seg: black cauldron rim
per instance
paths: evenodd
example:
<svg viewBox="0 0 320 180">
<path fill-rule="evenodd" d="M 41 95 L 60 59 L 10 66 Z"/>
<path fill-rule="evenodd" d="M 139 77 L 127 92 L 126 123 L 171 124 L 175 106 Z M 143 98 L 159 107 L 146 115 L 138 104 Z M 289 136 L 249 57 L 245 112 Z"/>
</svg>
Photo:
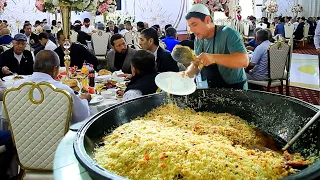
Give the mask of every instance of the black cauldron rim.
<svg viewBox="0 0 320 180">
<path fill-rule="evenodd" d="M 143 99 L 147 99 L 157 94 L 150 94 L 152 95 L 147 95 L 134 99 L 122 102 L 111 106 L 92 116 L 86 120 L 82 127 L 78 129 L 76 138 L 73 144 L 74 152 L 76 157 L 79 162 L 90 175 L 92 174 L 95 176 L 106 177 L 104 178 L 111 179 L 122 180 L 127 179 L 105 169 L 97 164 L 87 153 L 84 147 L 84 137 L 86 132 L 90 126 L 92 124 L 100 117 L 116 108 L 116 107 L 128 104 L 134 101 Z M 307 179 L 315 179 L 320 177 L 320 159 L 314 163 L 307 168 L 304 169 L 298 173 L 289 176 L 284 178 L 283 180 Z M 307 102 L 301 100 L 297 98 L 283 95 L 274 93 L 254 90 L 245 90 L 248 92 L 253 92 L 272 95 L 273 96 L 277 96 L 281 98 L 295 103 L 306 107 L 315 112 L 319 111 L 320 109 L 313 105 Z M 233 91 L 244 91 L 242 90 L 231 90 Z M 207 90 L 205 89 L 196 89 L 199 90 Z M 163 92 L 159 94 L 166 94 Z"/>
</svg>

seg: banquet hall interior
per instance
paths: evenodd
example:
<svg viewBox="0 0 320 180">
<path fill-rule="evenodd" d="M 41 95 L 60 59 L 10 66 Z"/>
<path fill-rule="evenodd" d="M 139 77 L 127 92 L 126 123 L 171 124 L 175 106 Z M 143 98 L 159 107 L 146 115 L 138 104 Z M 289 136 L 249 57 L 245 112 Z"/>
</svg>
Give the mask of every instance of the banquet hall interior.
<svg viewBox="0 0 320 180">
<path fill-rule="evenodd" d="M 281 132 L 275 136 L 287 143 L 320 108 L 320 0 L 314 0 L 133 0 L 0 0 L 0 171 L 0 180 L 19 180 L 55 179 L 60 180 L 122 179 L 122 175 L 129 179 L 167 179 L 192 179 L 193 175 L 202 179 L 219 179 L 220 176 L 201 176 L 193 173 L 201 173 L 196 170 L 188 172 L 181 170 L 176 176 L 156 176 L 156 169 L 153 174 L 144 176 L 139 168 L 153 160 L 149 149 L 137 166 L 131 165 L 128 160 L 127 165 L 136 171 L 125 172 L 124 166 L 119 175 L 115 162 L 107 162 L 105 166 L 96 165 L 99 161 L 93 152 L 83 155 L 92 145 L 94 153 L 101 147 L 106 147 L 103 141 L 96 143 L 97 137 L 84 134 L 95 131 L 100 135 L 102 130 L 96 130 L 91 127 L 105 128 L 106 123 L 115 123 L 104 135 L 121 125 L 145 114 L 154 108 L 154 103 L 162 102 L 156 107 L 171 102 L 175 103 L 185 111 L 185 106 L 198 111 L 209 111 L 215 113 L 229 113 L 244 119 L 249 115 L 277 125 L 270 133 Z M 238 170 L 234 177 L 229 174 L 223 175 L 227 179 L 242 179 Z M 305 179 L 320 179 L 320 173 L 304 176 Z M 156 168 L 170 169 L 163 159 Z M 199 129 L 208 127 L 194 123 L 194 135 Z M 176 115 L 181 112 L 168 108 L 168 114 Z M 210 172 L 226 172 L 228 164 L 222 169 L 215 169 Z M 225 104 L 222 109 L 217 105 L 205 105 L 205 103 L 221 104 L 223 100 Z M 112 156 L 124 157 L 128 151 L 119 155 L 114 151 Z M 114 167 L 113 171 L 99 171 L 107 167 Z M 280 179 L 291 174 L 293 170 L 289 174 L 278 176 L 274 179 Z M 319 121 L 309 128 L 319 128 Z M 319 147 L 319 136 L 314 135 Z M 261 176 L 251 174 L 254 180 Z M 102 123 L 98 119 L 109 117 Z M 166 158 L 175 154 L 167 152 Z M 190 102 L 197 98 L 193 104 L 187 102 L 189 97 Z M 99 168 L 87 166 L 91 163 Z M 212 133 L 221 131 L 215 128 Z M 123 143 L 128 149 L 130 144 Z M 225 128 L 225 132 L 234 132 Z M 287 167 L 286 174 L 290 165 L 282 165 Z M 262 151 L 256 149 L 251 153 Z M 248 174 L 244 179 L 250 179 Z M 252 123 L 259 128 L 264 128 Z M 239 145 L 233 144 L 233 148 Z"/>
</svg>

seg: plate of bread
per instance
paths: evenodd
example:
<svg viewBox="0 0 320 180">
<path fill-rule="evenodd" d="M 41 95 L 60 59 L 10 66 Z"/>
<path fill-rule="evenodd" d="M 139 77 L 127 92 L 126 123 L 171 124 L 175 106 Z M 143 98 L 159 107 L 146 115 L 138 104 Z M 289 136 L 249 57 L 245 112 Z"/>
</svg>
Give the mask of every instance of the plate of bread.
<svg viewBox="0 0 320 180">
<path fill-rule="evenodd" d="M 78 92 L 80 90 L 80 86 L 79 82 L 75 79 L 67 79 L 63 81 L 63 85 L 64 84 L 68 86 L 72 89 L 74 90 L 72 91 Z"/>
</svg>

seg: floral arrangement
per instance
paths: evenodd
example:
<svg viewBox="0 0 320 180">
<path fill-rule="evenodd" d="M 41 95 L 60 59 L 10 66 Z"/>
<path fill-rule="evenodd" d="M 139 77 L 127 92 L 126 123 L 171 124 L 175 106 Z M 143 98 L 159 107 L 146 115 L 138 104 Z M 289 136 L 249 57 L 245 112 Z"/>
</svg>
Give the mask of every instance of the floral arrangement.
<svg viewBox="0 0 320 180">
<path fill-rule="evenodd" d="M 58 8 L 61 6 L 70 6 L 71 8 L 71 10 L 79 12 L 86 11 L 95 11 L 97 6 L 97 0 L 36 0 L 36 1 L 35 5 L 38 10 L 42 12 L 55 12 L 60 9 Z"/>
<path fill-rule="evenodd" d="M 241 12 L 242 11 L 242 7 L 240 5 L 236 5 L 238 6 L 233 7 L 233 11 L 236 12 Z"/>
<path fill-rule="evenodd" d="M 193 0 L 193 4 L 203 4 L 207 6 L 211 13 L 212 14 L 217 11 L 220 11 L 225 12 L 226 16 L 228 16 L 229 12 L 228 4 L 230 3 L 230 0 Z"/>
<path fill-rule="evenodd" d="M 303 11 L 303 7 L 299 4 L 298 4 L 294 6 L 293 6 L 291 10 L 293 13 L 299 13 Z"/>
<path fill-rule="evenodd" d="M 117 11 L 115 12 L 107 15 L 105 21 L 106 19 L 106 22 L 112 21 L 116 24 L 114 25 L 124 24 L 125 21 L 131 21 L 129 22 L 134 23 L 135 21 L 135 17 L 132 15 L 128 13 L 122 13 Z"/>
<path fill-rule="evenodd" d="M 272 0 L 267 0 L 262 8 L 262 12 L 272 13 L 276 13 L 278 10 L 278 5 L 276 1 Z"/>
<path fill-rule="evenodd" d="M 116 1 L 112 0 L 98 0 L 98 4 L 96 12 L 96 15 L 99 15 L 108 13 L 112 13 L 116 11 L 117 7 Z"/>
<path fill-rule="evenodd" d="M 6 0 L 0 0 L 0 12 L 1 14 L 4 10 L 4 9 L 7 5 L 7 4 Z"/>
</svg>

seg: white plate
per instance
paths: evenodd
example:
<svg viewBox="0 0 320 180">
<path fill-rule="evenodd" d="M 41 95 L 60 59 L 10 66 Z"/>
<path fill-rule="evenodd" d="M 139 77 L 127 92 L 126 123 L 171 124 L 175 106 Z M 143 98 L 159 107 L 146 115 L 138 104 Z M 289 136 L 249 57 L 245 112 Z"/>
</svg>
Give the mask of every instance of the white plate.
<svg viewBox="0 0 320 180">
<path fill-rule="evenodd" d="M 161 73 L 156 76 L 155 81 L 156 85 L 162 90 L 171 94 L 176 95 L 188 95 L 193 93 L 196 89 L 196 85 L 193 78 L 186 77 L 182 77 L 181 73 L 173 72 L 164 72 L 166 73 Z"/>
<path fill-rule="evenodd" d="M 12 79 L 16 76 L 13 75 L 9 75 L 11 76 L 6 76 L 2 78 L 4 81 L 18 81 L 18 80 L 14 80 Z M 27 75 L 18 75 L 24 78 L 25 79 L 30 76 Z M 20 80 L 22 79 L 18 79 Z"/>
<path fill-rule="evenodd" d="M 112 75 L 102 75 L 104 76 L 99 76 L 95 77 L 95 80 L 98 81 L 104 81 L 112 77 Z"/>
<path fill-rule="evenodd" d="M 90 102 L 88 103 L 92 105 L 92 104 L 96 104 L 102 102 L 104 99 L 105 98 L 101 95 L 91 95 L 92 98 Z"/>
</svg>

